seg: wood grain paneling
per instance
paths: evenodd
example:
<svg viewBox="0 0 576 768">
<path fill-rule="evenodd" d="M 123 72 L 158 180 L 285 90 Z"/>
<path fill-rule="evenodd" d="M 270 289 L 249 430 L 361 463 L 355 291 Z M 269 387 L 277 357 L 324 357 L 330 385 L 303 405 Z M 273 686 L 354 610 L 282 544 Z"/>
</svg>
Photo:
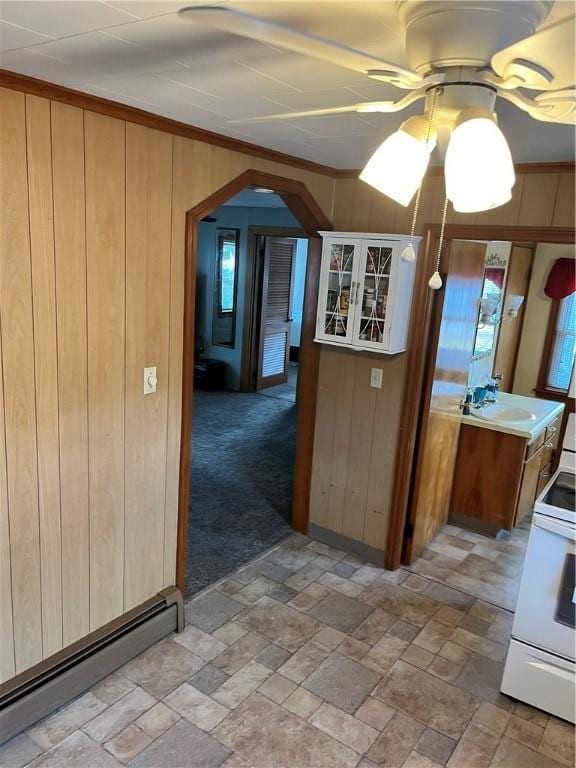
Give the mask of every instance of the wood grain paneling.
<svg viewBox="0 0 576 768">
<path fill-rule="evenodd" d="M 574 174 L 562 174 L 559 179 L 552 222 L 552 225 L 556 227 L 575 227 L 576 212 L 575 195 L 575 185 Z"/>
<path fill-rule="evenodd" d="M 8 503 L 9 510 L 12 598 L 14 613 L 14 638 L 16 671 L 20 672 L 42 659 L 41 594 L 36 425 L 34 340 L 28 202 L 25 115 L 25 95 L 9 91 L 0 91 L 0 210 L 3 216 L 0 231 L 0 323 L 2 338 Z"/>
<path fill-rule="evenodd" d="M 552 226 L 555 205 L 560 178 L 558 174 L 540 174 L 526 176 L 523 181 L 521 193 L 521 200 L 517 224 L 521 226 Z"/>
<path fill-rule="evenodd" d="M 323 528 L 331 528 L 329 513 L 329 490 L 332 455 L 332 445 L 334 437 L 334 427 L 336 419 L 335 402 L 333 382 L 338 375 L 339 351 L 326 346 L 321 353 L 318 381 L 318 393 L 316 417 L 316 426 L 314 438 L 314 454 L 313 471 L 311 481 L 310 501 L 311 521 Z"/>
<path fill-rule="evenodd" d="M 329 474 L 328 500 L 330 517 L 328 528 L 342 534 L 344 523 L 344 519 L 347 513 L 347 500 L 346 495 L 350 431 L 352 427 L 352 413 L 351 405 L 354 389 L 357 358 L 355 354 L 350 352 L 344 352 L 338 356 L 341 364 L 337 367 L 329 384 L 334 389 L 334 421 L 331 451 L 332 457 Z"/>
<path fill-rule="evenodd" d="M 122 121 L 85 112 L 86 232 L 87 292 L 89 463 L 90 543 L 90 628 L 93 630 L 123 613 L 124 546 L 124 521 L 125 330 L 125 125 Z"/>
<path fill-rule="evenodd" d="M 0 375 L 0 608 L 2 619 L 0 623 L 0 684 L 15 675 L 15 664 L 12 597 L 11 558 L 7 479 L 6 456 L 6 441 L 4 417 L 4 405 L 3 376 Z M 2 336 L 0 327 L 0 373 L 2 370 Z"/>
<path fill-rule="evenodd" d="M 195 170 L 192 142 L 175 137 L 173 143 L 171 219 L 170 297 L 169 336 L 168 403 L 165 499 L 163 578 L 166 587 L 175 581 L 178 520 L 178 502 L 182 398 L 181 386 L 182 382 L 183 320 L 185 271 L 185 225 L 187 189 Z"/>
<path fill-rule="evenodd" d="M 38 488 L 42 598 L 42 623 L 43 657 L 49 656 L 62 648 L 62 569 L 60 503 L 60 471 L 58 409 L 58 390 L 54 242 L 52 164 L 50 104 L 46 99 L 28 95 L 26 99 L 26 127 L 33 301 L 38 455 Z"/>
<path fill-rule="evenodd" d="M 147 128 L 128 124 L 126 128 L 126 380 L 125 496 L 124 611 L 132 608 L 163 588 L 164 530 L 164 516 L 157 513 L 164 508 L 166 485 L 166 459 L 169 345 L 170 265 L 169 259 L 159 259 L 158 254 L 169 253 L 171 233 L 172 137 Z M 158 383 L 155 395 L 143 395 L 143 368 L 157 365 Z"/>
<path fill-rule="evenodd" d="M 345 470 L 346 481 L 345 510 L 341 533 L 351 539 L 362 540 L 364 530 L 366 503 L 369 479 L 368 469 L 373 448 L 374 432 L 374 416 L 376 407 L 377 391 L 369 386 L 372 366 L 379 367 L 379 356 L 365 355 L 356 359 L 353 391 L 348 411 L 355 416 L 349 427 L 347 458 Z"/>
<path fill-rule="evenodd" d="M 396 442 L 389 436 L 398 435 L 400 410 L 398 405 L 402 396 L 406 358 L 404 354 L 379 360 L 376 365 L 383 368 L 383 388 L 377 391 L 376 404 L 373 421 L 373 431 L 368 468 L 368 484 L 364 527 L 361 540 L 366 544 L 377 549 L 384 549 L 386 545 L 388 522 L 391 476 L 385 469 L 393 465 L 396 451 Z"/>
<path fill-rule="evenodd" d="M 60 456 L 60 508 L 62 531 L 62 589 L 63 645 L 67 645 L 89 633 L 89 511 L 88 488 L 88 419 L 87 396 L 86 257 L 84 151 L 83 112 L 75 107 L 51 103 L 55 265 L 56 271 L 57 341 Z"/>
<path fill-rule="evenodd" d="M 211 146 L 210 136 L 113 105 L 17 78 L 9 86 L 55 100 L 50 103 L 55 302 L 50 301 L 50 180 L 46 102 L 30 98 L 27 134 L 24 97 L 15 91 L 0 91 L 2 240 L 1 245 L 0 345 L 4 374 L 4 404 L 0 426 L 5 419 L 6 461 L 0 447 L 0 676 L 6 677 L 38 660 L 58 643 L 56 621 L 48 616 L 48 602 L 58 603 L 56 513 L 47 499 L 57 495 L 56 465 L 60 466 L 62 644 L 69 644 L 157 588 L 175 583 L 181 429 L 185 230 L 186 212 L 249 168 L 290 178 L 305 184 L 323 212 L 340 230 L 408 231 L 411 214 L 360 182 L 265 151 L 258 152 L 223 141 Z M 401 397 L 405 382 L 404 356 L 376 363 L 385 369 L 383 390 L 368 392 L 368 358 L 322 347 L 311 495 L 311 516 L 320 527 L 344 530 L 377 548 L 384 548 Z M 533 215 L 558 225 L 572 220 L 570 176 L 551 167 L 520 197 L 524 179 L 520 175 L 511 206 L 487 214 L 500 223 Z M 439 221 L 443 193 L 441 177 L 432 175 L 423 192 L 419 231 L 425 221 Z M 143 400 L 142 366 L 158 364 L 158 393 Z M 342 491 L 346 506 L 329 504 L 331 477 Z M 363 460 L 350 454 L 350 445 L 359 446 Z M 346 435 L 341 423 L 353 425 L 354 436 Z M 14 628 L 4 619 L 14 608 Z M 57 430 L 59 451 L 51 452 Z M 538 195 L 549 196 L 539 210 Z M 54 394 L 57 385 L 57 429 Z"/>
<path fill-rule="evenodd" d="M 386 545 L 396 449 L 403 429 L 400 419 L 400 407 L 406 382 L 405 356 L 374 363 L 385 370 L 383 390 L 376 395 L 376 407 L 372 417 L 364 409 L 365 402 L 346 400 L 344 422 L 373 441 L 368 463 L 358 463 L 356 469 L 363 477 L 355 481 L 360 484 L 369 478 L 365 505 L 356 507 L 347 513 L 363 520 L 362 533 L 355 522 L 346 522 L 355 532 L 353 537 L 378 549 L 384 549 Z M 338 433 L 342 404 L 336 410 L 333 404 L 341 391 L 347 368 L 359 364 L 356 358 L 341 358 L 341 364 L 336 369 L 333 362 L 337 353 L 328 347 L 323 347 L 321 356 L 311 510 L 311 522 L 341 533 L 342 518 L 341 503 L 327 478 L 341 475 L 341 466 L 348 465 L 340 450 L 335 450 L 334 435 Z M 569 224 L 572 211 L 569 203 L 574 187 L 574 174 L 547 167 L 538 173 L 519 173 L 510 203 L 492 211 L 467 216 L 453 213 L 449 205 L 447 221 L 459 224 L 500 225 L 517 225 L 524 222 L 543 226 Z M 413 206 L 402 208 L 356 179 L 344 178 L 336 180 L 333 223 L 335 231 L 409 232 Z M 422 232 L 425 224 L 440 223 L 444 196 L 444 186 L 442 176 L 433 172 L 424 182 L 416 231 Z M 365 384 L 364 393 L 369 397 L 369 383 Z"/>
</svg>

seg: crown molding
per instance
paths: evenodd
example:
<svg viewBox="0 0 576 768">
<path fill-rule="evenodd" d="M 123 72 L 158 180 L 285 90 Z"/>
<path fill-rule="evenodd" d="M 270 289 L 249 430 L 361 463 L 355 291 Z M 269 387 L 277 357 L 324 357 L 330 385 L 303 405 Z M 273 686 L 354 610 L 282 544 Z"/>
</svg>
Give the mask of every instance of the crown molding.
<svg viewBox="0 0 576 768">
<path fill-rule="evenodd" d="M 99 97 L 63 86 L 0 68 L 0 87 L 28 93 L 165 132 L 285 165 L 336 179 L 351 179 L 358 178 L 361 169 L 338 169 L 311 161 L 193 126 L 121 103 Z M 517 164 L 515 168 L 517 174 L 575 173 L 575 162 L 568 162 Z M 428 171 L 429 176 L 443 175 L 442 166 L 432 166 Z"/>
<path fill-rule="evenodd" d="M 576 163 L 573 161 L 565 161 L 561 162 L 535 163 L 519 163 L 514 166 L 517 175 L 536 174 L 554 174 L 575 173 Z M 361 172 L 361 169 L 332 169 L 336 179 L 352 179 L 357 178 Z M 431 166 L 427 172 L 427 176 L 439 176 L 443 175 L 444 170 L 443 166 Z"/>
<path fill-rule="evenodd" d="M 0 87 L 6 88 L 42 97 L 94 112 L 166 132 L 178 136 L 206 143 L 237 152 L 334 178 L 335 170 L 330 167 L 247 142 L 193 126 L 118 102 L 102 98 L 63 86 L 6 70 L 0 68 Z"/>
</svg>

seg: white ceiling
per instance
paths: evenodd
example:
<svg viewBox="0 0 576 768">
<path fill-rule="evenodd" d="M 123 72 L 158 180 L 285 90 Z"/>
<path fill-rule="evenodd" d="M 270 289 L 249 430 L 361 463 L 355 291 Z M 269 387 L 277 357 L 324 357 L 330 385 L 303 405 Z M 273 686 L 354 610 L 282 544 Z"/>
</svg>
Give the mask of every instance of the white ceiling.
<svg viewBox="0 0 576 768">
<path fill-rule="evenodd" d="M 422 109 L 418 104 L 398 115 L 354 114 L 242 126 L 228 121 L 272 113 L 342 105 L 399 95 L 397 90 L 345 69 L 223 33 L 213 31 L 177 17 L 177 10 L 193 3 L 174 0 L 0 0 L 0 67 L 5 69 L 57 83 L 230 136 L 338 168 L 360 168 L 377 145 L 408 116 Z M 231 0 L 230 5 L 379 55 L 405 65 L 402 30 L 396 19 L 393 0 L 254 0 L 250 2 Z M 568 161 L 574 158 L 574 128 L 535 121 L 506 102 L 498 102 L 499 122 L 509 141 L 516 162 Z M 552 13 L 562 15 L 574 5 L 567 0 L 558 0 Z"/>
</svg>

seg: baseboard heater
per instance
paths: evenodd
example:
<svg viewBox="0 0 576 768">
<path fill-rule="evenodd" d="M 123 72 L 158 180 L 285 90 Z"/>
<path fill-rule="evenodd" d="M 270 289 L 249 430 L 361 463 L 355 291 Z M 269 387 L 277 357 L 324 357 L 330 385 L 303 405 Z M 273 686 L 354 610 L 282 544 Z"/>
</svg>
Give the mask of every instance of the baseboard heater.
<svg viewBox="0 0 576 768">
<path fill-rule="evenodd" d="M 182 630 L 184 626 L 183 601 L 179 590 L 174 587 L 166 590 L 40 663 L 0 685 L 0 744 L 22 731 L 85 691 L 144 650 L 173 632 Z"/>
</svg>

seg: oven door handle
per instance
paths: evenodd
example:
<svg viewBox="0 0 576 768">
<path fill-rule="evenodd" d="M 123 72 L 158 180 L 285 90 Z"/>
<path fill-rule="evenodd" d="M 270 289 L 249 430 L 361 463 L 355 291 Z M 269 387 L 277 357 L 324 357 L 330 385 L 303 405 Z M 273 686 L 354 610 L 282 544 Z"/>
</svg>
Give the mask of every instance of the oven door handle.
<svg viewBox="0 0 576 768">
<path fill-rule="evenodd" d="M 575 674 L 570 670 L 565 669 L 554 664 L 547 663 L 539 659 L 532 661 L 532 660 L 528 662 L 529 666 L 534 667 L 545 672 L 550 673 L 567 681 L 574 684 Z"/>
<path fill-rule="evenodd" d="M 576 526 L 566 522 L 552 518 L 536 513 L 533 517 L 533 526 L 546 530 L 575 542 L 576 542 Z"/>
</svg>

